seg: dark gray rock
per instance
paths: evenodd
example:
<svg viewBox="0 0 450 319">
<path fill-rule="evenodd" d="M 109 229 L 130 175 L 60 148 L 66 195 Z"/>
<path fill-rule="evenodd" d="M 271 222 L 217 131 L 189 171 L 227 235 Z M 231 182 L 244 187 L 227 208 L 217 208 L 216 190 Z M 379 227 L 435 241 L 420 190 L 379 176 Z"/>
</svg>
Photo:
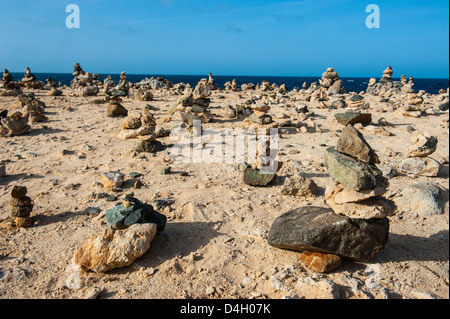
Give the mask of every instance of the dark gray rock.
<svg viewBox="0 0 450 319">
<path fill-rule="evenodd" d="M 357 160 L 352 157 L 339 152 L 333 147 L 328 147 L 325 153 L 325 165 L 327 168 L 331 179 L 342 184 L 355 191 L 368 190 L 374 188 L 378 183 L 382 183 L 385 181 L 381 170 L 374 165 L 365 163 Z"/>
<path fill-rule="evenodd" d="M 346 113 L 339 113 L 335 114 L 335 118 L 337 122 L 345 126 L 349 124 L 353 125 L 357 123 L 367 124 L 371 122 L 372 121 L 372 117 L 370 113 L 360 113 L 348 112 Z"/>
<path fill-rule="evenodd" d="M 368 261 L 375 257 L 384 247 L 387 244 L 389 235 L 389 221 L 387 218 L 379 219 L 353 219 L 340 215 L 334 213 L 331 208 L 315 207 L 301 207 L 290 211 L 278 217 L 273 223 L 269 232 L 268 239 L 269 245 L 279 248 L 303 252 L 307 251 L 334 254 L 344 258 L 360 261 Z"/>
</svg>

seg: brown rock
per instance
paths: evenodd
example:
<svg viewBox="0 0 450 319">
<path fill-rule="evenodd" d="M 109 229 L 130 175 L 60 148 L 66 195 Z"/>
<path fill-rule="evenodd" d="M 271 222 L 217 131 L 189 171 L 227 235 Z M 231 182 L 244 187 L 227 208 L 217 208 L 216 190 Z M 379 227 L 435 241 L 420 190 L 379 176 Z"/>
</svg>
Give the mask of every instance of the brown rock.
<svg viewBox="0 0 450 319">
<path fill-rule="evenodd" d="M 22 207 L 18 206 L 13 206 L 11 210 L 11 216 L 14 217 L 29 217 L 32 211 L 33 207 L 33 205 L 29 205 L 29 206 Z"/>
<path fill-rule="evenodd" d="M 385 193 L 388 186 L 388 182 L 386 178 L 383 181 L 378 183 L 373 189 L 357 191 L 348 188 L 344 185 L 337 182 L 332 182 L 327 185 L 325 192 L 325 198 L 327 201 L 331 201 L 336 204 L 341 204 L 353 202 L 357 202 L 361 201 L 377 196 L 381 196 Z"/>
<path fill-rule="evenodd" d="M 304 251 L 300 256 L 300 258 L 305 265 L 309 268 L 316 272 L 323 273 L 329 272 L 335 269 L 341 265 L 342 260 L 339 256 L 332 254 L 319 253 L 317 252 Z"/>
<path fill-rule="evenodd" d="M 341 204 L 337 204 L 331 200 L 327 200 L 327 204 L 332 208 L 335 213 L 346 216 L 353 219 L 381 219 L 385 218 L 394 214 L 397 209 L 397 207 L 394 202 L 383 197 L 372 197 L 363 201 L 345 203 Z"/>
<path fill-rule="evenodd" d="M 23 199 L 27 193 L 27 188 L 23 186 L 14 186 L 11 192 L 11 197 L 19 199 Z"/>
<path fill-rule="evenodd" d="M 372 164 L 376 164 L 380 162 L 378 156 L 375 152 L 367 142 L 361 133 L 355 128 L 351 125 L 347 125 L 342 131 L 342 133 L 337 143 L 336 150 L 340 152 L 351 156 L 357 159 L 366 163 Z"/>
<path fill-rule="evenodd" d="M 25 197 L 18 199 L 20 198 L 15 198 L 13 197 L 10 201 L 10 205 L 13 206 L 24 207 L 28 206 L 32 204 L 32 201 L 30 197 L 26 196 L 23 196 Z"/>
<path fill-rule="evenodd" d="M 33 220 L 32 218 L 22 217 L 18 217 L 15 219 L 15 223 L 16 227 L 20 227 L 25 228 L 29 227 L 33 224 Z"/>
</svg>

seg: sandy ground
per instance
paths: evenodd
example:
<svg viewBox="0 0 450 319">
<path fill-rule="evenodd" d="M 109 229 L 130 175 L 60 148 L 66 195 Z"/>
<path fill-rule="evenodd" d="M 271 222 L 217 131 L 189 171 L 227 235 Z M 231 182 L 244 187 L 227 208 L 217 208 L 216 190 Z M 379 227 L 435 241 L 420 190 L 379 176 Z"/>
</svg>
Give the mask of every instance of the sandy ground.
<svg viewBox="0 0 450 319">
<path fill-rule="evenodd" d="M 138 144 L 138 139 L 122 140 L 117 138 L 123 118 L 106 118 L 106 104 L 95 105 L 88 102 L 100 97 L 69 97 L 70 89 L 65 89 L 62 97 L 45 96 L 45 91 L 35 92 L 38 99 L 45 102 L 48 121 L 32 125 L 32 130 L 28 135 L 0 139 L 0 160 L 7 160 L 7 176 L 0 179 L 0 299 L 43 298 L 87 298 L 92 297 L 118 299 L 253 298 L 274 299 L 291 297 L 302 298 L 296 286 L 302 278 L 311 277 L 318 282 L 326 280 L 339 289 L 339 298 L 356 299 L 383 299 L 449 298 L 449 211 L 448 207 L 449 169 L 446 163 L 437 177 L 414 177 L 401 174 L 391 179 L 387 194 L 395 201 L 397 194 L 406 186 L 419 181 L 431 181 L 443 188 L 444 215 L 424 216 L 419 213 L 400 210 L 390 218 L 390 239 L 384 250 L 368 263 L 346 261 L 330 274 L 314 274 L 300 262 L 299 253 L 275 248 L 268 245 L 267 234 L 274 219 L 291 209 L 306 205 L 327 207 L 324 197 L 325 188 L 330 179 L 322 163 L 326 147 L 335 146 L 342 126 L 334 121 L 334 114 L 346 109 L 320 109 L 315 102 L 303 102 L 316 114 L 312 118 L 321 129 L 322 133 L 302 133 L 294 129 L 283 129 L 279 138 L 280 160 L 284 163 L 275 180 L 268 187 L 256 188 L 242 183 L 238 164 L 170 164 L 168 150 L 154 155 L 146 153 L 136 154 L 131 150 Z M 139 172 L 145 187 L 134 190 L 132 180 L 125 181 L 123 194 L 133 190 L 137 199 L 151 204 L 156 197 L 174 199 L 171 207 L 159 211 L 168 217 L 166 230 L 156 236 L 146 254 L 129 266 L 103 274 L 74 272 L 70 267 L 73 254 L 89 237 L 95 236 L 106 227 L 106 218 L 84 211 L 89 207 L 99 207 L 103 212 L 116 203 L 94 198 L 93 194 L 107 192 L 99 183 L 102 173 L 117 170 L 128 176 L 129 172 Z M 383 116 L 391 125 L 386 128 L 393 136 L 377 136 L 361 130 L 368 142 L 380 156 L 382 163 L 378 166 L 397 165 L 411 145 L 411 135 L 406 128 L 411 125 L 419 132 L 428 131 L 439 139 L 438 149 L 431 157 L 441 160 L 449 154 L 448 127 L 448 112 L 419 118 L 405 117 L 398 111 L 389 113 L 377 112 L 378 97 L 366 95 L 375 124 Z M 18 229 L 8 227 L 10 191 L 14 185 L 24 185 L 35 204 L 32 215 L 36 221 L 32 228 Z M 314 199 L 280 195 L 284 178 L 300 172 L 315 181 L 319 187 L 319 193 Z M 154 101 L 141 103 L 125 97 L 123 104 L 129 112 L 140 111 L 147 104 L 152 105 L 158 123 L 170 130 L 172 124 L 162 122 L 167 115 L 166 109 L 181 96 L 166 96 L 156 93 Z M 221 107 L 241 103 L 248 99 L 247 93 L 216 92 L 212 94 L 211 114 Z M 242 127 L 241 121 L 219 118 L 203 126 L 221 129 Z M 10 109 L 16 99 L 11 97 L 0 97 L 0 108 Z M 272 107 L 270 113 L 284 112 L 292 115 L 290 108 Z M 387 146 L 399 153 L 396 157 L 383 156 Z M 169 165 L 175 173 L 161 176 L 160 170 Z M 165 144 L 173 143 L 169 137 L 158 139 Z M 328 296 L 318 288 L 316 298 Z M 187 171 L 189 176 L 180 176 L 179 171 Z"/>
</svg>

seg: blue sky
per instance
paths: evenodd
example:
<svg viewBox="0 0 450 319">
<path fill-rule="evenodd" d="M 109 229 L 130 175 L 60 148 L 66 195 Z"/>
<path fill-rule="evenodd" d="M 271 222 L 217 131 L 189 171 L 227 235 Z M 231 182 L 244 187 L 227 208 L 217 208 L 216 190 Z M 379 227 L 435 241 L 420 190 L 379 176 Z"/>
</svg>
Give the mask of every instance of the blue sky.
<svg viewBox="0 0 450 319">
<path fill-rule="evenodd" d="M 449 78 L 449 4 L 447 0 L 418 1 L 414 0 L 307 0 L 299 1 L 231 0 L 134 0 L 130 1 L 116 0 L 0 0 L 0 69 L 6 68 L 14 72 L 22 72 L 28 66 L 35 72 L 52 72 L 71 73 L 75 62 L 79 62 L 84 70 L 94 73 L 116 74 L 125 71 L 130 74 L 177 74 L 196 75 L 212 73 L 217 75 L 320 76 L 328 67 L 333 67 L 342 77 L 380 77 L 388 64 L 394 68 L 394 78 L 406 73 L 407 76 Z M 72 3 L 80 7 L 80 29 L 67 29 L 65 22 L 67 17 L 66 6 Z M 366 6 L 373 3 L 380 7 L 380 29 L 366 28 Z"/>
</svg>

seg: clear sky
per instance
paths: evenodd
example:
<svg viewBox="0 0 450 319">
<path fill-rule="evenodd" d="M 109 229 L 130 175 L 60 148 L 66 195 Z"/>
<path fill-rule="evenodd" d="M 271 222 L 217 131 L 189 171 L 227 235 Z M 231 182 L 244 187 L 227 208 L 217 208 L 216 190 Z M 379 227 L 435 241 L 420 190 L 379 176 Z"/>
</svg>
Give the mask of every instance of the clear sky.
<svg viewBox="0 0 450 319">
<path fill-rule="evenodd" d="M 130 0 L 0 0 L 0 71 L 7 67 L 11 72 L 23 72 L 28 65 L 34 72 L 72 73 L 74 62 L 79 62 L 85 71 L 93 73 L 115 74 L 125 70 L 128 74 L 195 75 L 212 73 L 216 75 L 319 76 L 329 67 L 334 67 L 341 77 L 380 77 L 388 64 L 394 68 L 394 76 L 449 78 L 449 2 L 445 0 L 314 0 L 292 1 L 244 0 Z M 80 29 L 66 28 L 66 6 L 73 3 L 80 7 Z M 380 28 L 366 28 L 366 8 L 371 3 L 380 7 Z"/>
</svg>

